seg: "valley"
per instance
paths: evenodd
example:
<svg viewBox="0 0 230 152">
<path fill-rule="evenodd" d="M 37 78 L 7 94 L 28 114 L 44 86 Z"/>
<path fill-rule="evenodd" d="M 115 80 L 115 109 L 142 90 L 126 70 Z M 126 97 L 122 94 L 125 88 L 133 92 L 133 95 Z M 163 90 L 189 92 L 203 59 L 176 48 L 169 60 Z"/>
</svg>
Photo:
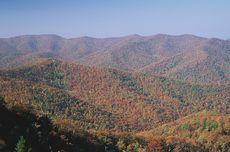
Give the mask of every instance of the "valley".
<svg viewBox="0 0 230 152">
<path fill-rule="evenodd" d="M 7 132 L 13 132 L 12 135 L 0 135 L 0 140 L 6 141 L 5 151 L 9 150 L 17 142 L 14 138 L 24 137 L 33 151 L 38 151 L 37 147 L 29 139 L 35 136 L 38 143 L 44 146 L 44 151 L 93 151 L 87 145 L 94 147 L 95 151 L 124 152 L 137 152 L 168 151 L 172 150 L 177 151 L 227 151 L 230 147 L 230 42 L 226 40 L 204 38 L 191 35 L 185 35 L 175 36 L 159 34 L 152 36 L 131 35 L 123 37 L 98 39 L 89 37 L 84 37 L 68 39 L 55 35 L 29 35 L 0 39 L 0 91 L 2 114 L 10 115 L 12 120 L 19 121 L 19 124 L 6 121 L 1 117 L 0 127 Z M 40 118 L 44 118 L 48 121 L 41 125 Z M 63 146 L 53 144 L 54 137 L 56 142 L 61 142 Z M 50 125 L 49 131 L 45 129 L 42 125 Z M 22 119 L 26 120 L 27 124 L 21 124 Z M 28 128 L 28 132 L 23 131 L 23 127 Z M 46 133 L 43 138 L 37 135 Z M 14 128 L 19 128 L 21 135 Z M 43 144 L 47 139 L 48 145 Z M 3 125 L 10 125 L 9 129 Z"/>
</svg>

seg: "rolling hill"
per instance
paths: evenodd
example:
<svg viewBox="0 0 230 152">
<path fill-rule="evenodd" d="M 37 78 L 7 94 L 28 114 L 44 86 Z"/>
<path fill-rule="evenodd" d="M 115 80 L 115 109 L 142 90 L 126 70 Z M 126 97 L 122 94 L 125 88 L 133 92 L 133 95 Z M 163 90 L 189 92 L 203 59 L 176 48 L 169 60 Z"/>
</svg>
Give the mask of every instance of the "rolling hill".
<svg viewBox="0 0 230 152">
<path fill-rule="evenodd" d="M 10 38 L 0 39 L 0 68 L 13 67 L 28 63 L 31 59 L 36 58 L 45 57 L 87 65 L 99 67 L 111 68 L 125 71 L 129 71 L 150 73 L 189 82 L 202 83 L 229 83 L 230 59 L 230 44 L 228 40 L 222 40 L 214 38 L 210 39 L 198 37 L 191 35 L 187 35 L 173 36 L 160 34 L 158 35 L 145 37 L 137 35 L 132 35 L 124 37 L 99 39 L 95 38 L 85 37 L 66 39 L 56 35 L 38 35 L 22 36 Z"/>
<path fill-rule="evenodd" d="M 173 80 L 163 77 L 131 73 L 110 69 L 98 68 L 68 63 L 51 59 L 41 59 L 29 65 L 11 70 L 3 70 L 0 75 L 1 79 L 1 90 L 0 95 L 4 97 L 6 102 L 13 104 L 21 104 L 34 105 L 36 109 L 42 113 L 47 113 L 52 116 L 59 115 L 78 122 L 79 127 L 85 128 L 102 129 L 111 129 L 129 131 L 148 129 L 163 123 L 172 121 L 186 115 L 206 109 L 226 114 L 230 113 L 229 109 L 230 89 L 229 85 L 214 86 L 216 85 L 203 85 L 191 84 Z"/>
<path fill-rule="evenodd" d="M 224 116 L 219 114 L 204 111 L 197 113 L 182 118 L 175 121 L 171 123 L 165 124 L 149 131 L 139 133 L 136 135 L 150 140 L 148 147 L 156 150 L 159 142 L 165 142 L 166 146 L 171 144 L 172 148 L 176 151 L 183 151 L 183 146 L 179 147 L 178 145 L 182 140 L 181 146 L 185 142 L 189 143 L 194 146 L 194 148 L 200 144 L 206 147 L 202 151 L 216 151 L 228 151 L 230 138 L 229 134 L 230 128 L 230 119 L 229 115 Z"/>
<path fill-rule="evenodd" d="M 123 152 L 182 151 L 227 151 L 230 145 L 229 130 L 230 100 L 230 40 L 210 39 L 189 35 L 174 36 L 159 34 L 152 36 L 128 35 L 124 37 L 99 39 L 88 37 L 84 37 L 68 39 L 55 35 L 29 35 L 0 39 L 0 111 L 1 115 L 0 126 L 3 130 L 0 134 L 0 152 L 4 148 L 11 151 L 23 135 L 29 145 L 35 152 L 39 147 L 30 139 L 36 137 L 36 141 L 40 146 L 44 146 L 44 151 L 56 150 L 71 151 L 92 151 L 95 147 L 95 151 L 115 152 L 119 151 Z M 10 119 L 5 120 L 3 115 L 9 115 Z M 63 143 L 62 147 L 53 142 Z M 46 122 L 40 122 L 44 118 Z M 40 135 L 45 134 L 43 139 Z"/>
</svg>

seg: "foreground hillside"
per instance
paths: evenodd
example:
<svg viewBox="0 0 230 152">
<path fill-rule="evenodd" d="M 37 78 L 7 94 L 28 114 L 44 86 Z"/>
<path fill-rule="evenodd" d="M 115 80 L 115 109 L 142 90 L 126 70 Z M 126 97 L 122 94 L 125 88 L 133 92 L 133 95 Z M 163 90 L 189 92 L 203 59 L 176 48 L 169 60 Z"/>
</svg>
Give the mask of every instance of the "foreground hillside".
<svg viewBox="0 0 230 152">
<path fill-rule="evenodd" d="M 104 145 L 94 136 L 90 134 L 83 131 L 80 132 L 79 130 L 73 134 L 73 131 L 61 129 L 61 127 L 56 125 L 45 115 L 38 115 L 30 110 L 29 107 L 23 106 L 8 107 L 9 105 L 5 103 L 3 98 L 0 96 L 0 152 L 8 152 L 17 151 L 24 152 L 28 151 L 37 152 L 45 152 L 58 151 L 75 152 L 73 151 L 86 152 L 94 151 L 97 152 L 104 152 Z"/>
<path fill-rule="evenodd" d="M 206 112 L 194 114 L 178 120 L 174 122 L 160 126 L 150 131 L 137 133 L 114 132 L 92 131 L 82 131 L 69 121 L 63 119 L 59 122 L 50 120 L 45 114 L 39 116 L 28 107 L 24 106 L 18 106 L 10 107 L 1 96 L 0 101 L 0 150 L 5 152 L 17 150 L 26 151 L 31 151 L 35 152 L 40 151 L 49 152 L 54 151 L 73 152 L 77 151 L 82 152 L 89 152 L 93 151 L 97 152 L 142 152 L 165 151 L 181 152 L 188 151 L 198 151 L 202 152 L 207 151 L 218 151 L 227 152 L 230 147 L 230 134 L 229 115 L 213 114 L 215 113 Z M 3 118 L 7 115 L 7 119 Z"/>
<path fill-rule="evenodd" d="M 214 113 L 204 111 L 199 113 L 193 114 L 175 121 L 171 123 L 165 124 L 154 129 L 149 131 L 138 133 L 138 136 L 146 138 L 150 140 L 149 147 L 153 149 L 162 148 L 160 142 L 171 143 L 176 144 L 171 148 L 176 151 L 180 151 L 181 147 L 175 146 L 182 141 L 188 143 L 192 145 L 199 145 L 205 147 L 210 151 L 228 151 L 230 147 L 230 115 L 225 116 Z M 190 151 L 188 148 L 186 151 Z"/>
<path fill-rule="evenodd" d="M 217 39 L 210 39 L 198 37 L 191 35 L 187 35 L 173 36 L 160 34 L 158 35 L 145 37 L 137 35 L 132 35 L 124 37 L 99 39 L 95 38 L 85 37 L 69 39 L 66 39 L 56 35 L 33 35 L 14 37 L 12 38 L 0 39 L 0 68 L 8 68 L 26 64 L 35 58 L 47 58 L 58 59 L 64 61 L 69 61 L 86 65 L 99 67 L 112 68 L 124 71 L 130 71 L 154 74 L 189 82 L 202 83 L 226 84 L 230 82 L 230 42 L 228 41 Z"/>
<path fill-rule="evenodd" d="M 137 131 L 150 129 L 164 123 L 170 122 L 187 115 L 204 110 L 209 110 L 218 112 L 224 114 L 229 114 L 230 85 L 206 85 L 190 84 L 161 77 L 143 74 L 133 74 L 111 69 L 96 68 L 62 62 L 57 60 L 47 59 L 40 59 L 32 64 L 24 67 L 11 70 L 2 70 L 0 76 L 0 94 L 10 106 L 25 105 L 30 107 L 40 114 L 45 114 L 49 115 L 51 119 L 58 120 L 61 118 L 65 118 L 76 123 L 77 127 L 84 129 L 109 130 L 132 131 Z"/>
</svg>

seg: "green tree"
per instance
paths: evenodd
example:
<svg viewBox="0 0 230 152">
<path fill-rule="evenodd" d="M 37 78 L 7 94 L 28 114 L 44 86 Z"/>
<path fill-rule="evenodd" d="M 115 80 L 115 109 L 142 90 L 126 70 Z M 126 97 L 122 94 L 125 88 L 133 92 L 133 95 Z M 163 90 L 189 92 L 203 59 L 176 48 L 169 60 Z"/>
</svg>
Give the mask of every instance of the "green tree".
<svg viewBox="0 0 230 152">
<path fill-rule="evenodd" d="M 20 136 L 20 137 L 16 145 L 15 151 L 18 152 L 26 152 L 26 142 L 23 136 Z"/>
<path fill-rule="evenodd" d="M 32 150 L 30 149 L 27 150 L 26 143 L 26 141 L 23 136 L 20 136 L 20 137 L 17 143 L 15 148 L 15 152 L 29 152 Z"/>
<path fill-rule="evenodd" d="M 207 125 L 207 115 L 205 110 L 203 113 L 202 129 L 200 130 L 204 131 L 206 129 Z"/>
<path fill-rule="evenodd" d="M 202 122 L 202 131 L 206 129 L 207 125 L 207 118 L 204 118 Z"/>
</svg>

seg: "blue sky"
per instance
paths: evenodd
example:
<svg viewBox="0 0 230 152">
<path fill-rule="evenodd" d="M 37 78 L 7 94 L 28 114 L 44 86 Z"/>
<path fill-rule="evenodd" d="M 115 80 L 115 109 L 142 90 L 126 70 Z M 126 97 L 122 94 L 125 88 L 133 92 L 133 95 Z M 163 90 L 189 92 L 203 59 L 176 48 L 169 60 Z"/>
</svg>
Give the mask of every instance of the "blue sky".
<svg viewBox="0 0 230 152">
<path fill-rule="evenodd" d="M 73 37 L 87 36 L 98 37 L 115 37 L 133 34 L 148 35 L 152 35 L 160 33 L 173 35 L 190 34 L 207 37 L 215 37 L 225 39 L 230 39 L 230 0 L 0 0 L 0 37 L 9 37 L 28 34 L 57 34 L 68 38 Z"/>
</svg>

